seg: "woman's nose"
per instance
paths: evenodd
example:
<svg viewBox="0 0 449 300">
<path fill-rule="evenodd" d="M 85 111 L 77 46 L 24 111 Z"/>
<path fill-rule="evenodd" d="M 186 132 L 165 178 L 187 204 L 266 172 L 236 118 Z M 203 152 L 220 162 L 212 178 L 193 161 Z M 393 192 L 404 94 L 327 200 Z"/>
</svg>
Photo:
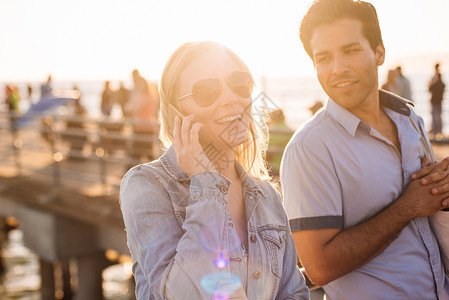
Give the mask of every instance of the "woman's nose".
<svg viewBox="0 0 449 300">
<path fill-rule="evenodd" d="M 224 104 L 234 104 L 239 103 L 239 96 L 233 92 L 233 90 L 224 82 L 222 82 L 221 85 L 221 95 L 219 96 L 223 97 L 222 102 Z"/>
</svg>

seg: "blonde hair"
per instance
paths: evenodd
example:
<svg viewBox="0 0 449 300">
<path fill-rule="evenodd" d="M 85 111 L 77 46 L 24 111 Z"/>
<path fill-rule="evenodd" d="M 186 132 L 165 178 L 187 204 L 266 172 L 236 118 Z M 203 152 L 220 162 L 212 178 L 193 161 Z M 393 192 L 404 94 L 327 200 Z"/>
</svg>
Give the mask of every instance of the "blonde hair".
<svg viewBox="0 0 449 300">
<path fill-rule="evenodd" d="M 179 80 L 179 76 L 192 60 L 200 55 L 213 50 L 219 50 L 225 53 L 238 64 L 241 70 L 250 74 L 249 70 L 245 63 L 233 52 L 229 49 L 217 43 L 208 41 L 202 42 L 191 42 L 181 45 L 172 55 L 166 64 L 159 83 L 160 105 L 160 121 L 161 127 L 160 134 L 160 138 L 165 148 L 169 148 L 173 143 L 173 136 L 168 127 L 168 105 L 171 104 L 177 108 Z M 268 131 L 263 118 L 256 124 L 253 118 L 250 119 L 248 135 L 245 142 L 238 146 L 236 150 L 236 159 L 243 167 L 248 174 L 254 178 L 260 180 L 270 180 L 264 158 L 267 146 Z"/>
</svg>

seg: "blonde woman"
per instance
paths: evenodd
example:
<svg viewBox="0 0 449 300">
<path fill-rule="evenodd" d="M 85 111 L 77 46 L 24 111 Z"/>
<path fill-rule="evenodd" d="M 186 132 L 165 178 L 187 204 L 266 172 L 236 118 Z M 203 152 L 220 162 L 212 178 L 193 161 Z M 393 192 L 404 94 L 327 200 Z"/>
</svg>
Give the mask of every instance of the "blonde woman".
<svg viewBox="0 0 449 300">
<path fill-rule="evenodd" d="M 185 43 L 175 51 L 165 66 L 160 83 L 161 109 L 161 140 L 168 149 L 158 160 L 134 167 L 123 178 L 121 190 L 121 205 L 127 233 L 128 245 L 132 256 L 137 298 L 142 299 L 308 299 L 308 291 L 304 280 L 297 267 L 297 258 L 286 215 L 279 194 L 267 180 L 268 176 L 263 160 L 262 149 L 267 142 L 258 131 L 251 114 L 253 79 L 246 65 L 228 48 L 213 42 Z"/>
</svg>

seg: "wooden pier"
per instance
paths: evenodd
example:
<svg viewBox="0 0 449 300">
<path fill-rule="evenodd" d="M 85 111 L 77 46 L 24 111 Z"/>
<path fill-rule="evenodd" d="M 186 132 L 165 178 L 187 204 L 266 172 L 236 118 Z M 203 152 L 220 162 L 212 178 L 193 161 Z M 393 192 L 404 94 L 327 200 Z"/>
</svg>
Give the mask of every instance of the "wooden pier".
<svg viewBox="0 0 449 300">
<path fill-rule="evenodd" d="M 55 299 L 55 282 L 53 266 L 57 263 L 62 265 L 70 259 L 77 261 L 78 287 L 76 291 L 77 299 L 90 300 L 102 299 L 101 272 L 108 264 L 105 255 L 105 250 L 114 250 L 120 254 L 129 255 L 119 202 L 119 189 L 121 178 L 130 166 L 158 157 L 162 152 L 159 141 L 157 124 L 151 124 L 155 130 L 144 135 L 133 134 L 133 123 L 129 121 L 118 121 L 57 115 L 33 118 L 31 122 L 22 128 L 18 128 L 20 115 L 0 114 L 0 217 L 12 216 L 18 219 L 23 232 L 25 245 L 41 258 L 42 300 Z M 140 153 L 136 153 L 135 143 L 149 143 Z"/>
</svg>

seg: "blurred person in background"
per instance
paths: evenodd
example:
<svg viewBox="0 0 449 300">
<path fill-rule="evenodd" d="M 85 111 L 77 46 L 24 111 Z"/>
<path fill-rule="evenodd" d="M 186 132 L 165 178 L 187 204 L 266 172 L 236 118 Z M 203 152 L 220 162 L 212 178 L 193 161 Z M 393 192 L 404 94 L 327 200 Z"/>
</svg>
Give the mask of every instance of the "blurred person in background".
<svg viewBox="0 0 449 300">
<path fill-rule="evenodd" d="M 19 105 L 20 97 L 18 87 L 14 85 L 6 85 L 5 88 L 5 94 L 4 103 L 5 103 L 7 107 L 9 112 L 13 112 L 15 113 L 19 112 Z"/>
<path fill-rule="evenodd" d="M 437 63 L 435 66 L 435 72 L 428 84 L 428 89 L 431 95 L 430 104 L 431 102 L 432 125 L 431 129 L 429 133 L 435 138 L 442 138 L 442 128 L 443 122 L 441 117 L 442 111 L 442 105 L 445 87 L 444 81 L 443 83 L 442 78 L 439 68 L 441 64 Z"/>
<path fill-rule="evenodd" d="M 397 95 L 398 95 L 408 100 L 412 100 L 412 96 L 411 85 L 409 79 L 404 76 L 402 71 L 402 67 L 401 66 L 397 66 L 395 70 L 397 75 L 396 78 Z"/>
<path fill-rule="evenodd" d="M 286 122 L 284 113 L 282 109 L 277 109 L 270 112 L 268 118 L 269 138 L 268 145 L 268 149 L 266 158 L 268 163 L 270 167 L 269 171 L 271 176 L 279 176 L 280 165 L 283 153 L 285 147 L 289 141 L 294 131 L 288 126 Z"/>
<path fill-rule="evenodd" d="M 34 103 L 33 102 L 33 97 L 32 99 L 33 93 L 33 89 L 31 84 L 27 84 L 27 98 L 30 104 Z"/>
<path fill-rule="evenodd" d="M 126 106 L 128 102 L 130 95 L 130 91 L 124 86 L 123 82 L 120 82 L 120 84 L 119 89 L 115 91 L 115 98 L 117 102 L 120 106 L 122 114 L 123 117 L 126 118 L 130 116 L 130 115 L 126 109 Z"/>
<path fill-rule="evenodd" d="M 45 97 L 46 96 L 51 96 L 53 91 L 52 78 L 52 76 L 50 75 L 48 75 L 46 82 L 42 83 L 40 88 L 41 92 L 41 98 Z"/>
<path fill-rule="evenodd" d="M 396 71 L 391 69 L 391 70 L 388 71 L 387 76 L 386 82 L 381 86 L 381 89 L 388 91 L 397 95 L 399 91 L 397 85 L 397 73 Z"/>
<path fill-rule="evenodd" d="M 101 113 L 102 111 L 103 116 L 108 117 L 112 114 L 111 113 L 115 100 L 115 94 L 113 90 L 111 89 L 110 85 L 110 81 L 105 81 L 104 88 L 102 92 L 101 101 L 101 105 L 100 103 L 101 109 Z"/>
<path fill-rule="evenodd" d="M 72 86 L 73 91 L 78 92 L 78 97 L 72 100 L 67 103 L 68 113 L 68 117 L 65 123 L 67 129 L 61 133 L 61 138 L 66 142 L 67 142 L 70 148 L 69 159 L 77 159 L 81 158 L 85 143 L 87 142 L 87 134 L 85 130 L 86 126 L 83 117 L 87 117 L 87 111 L 83 105 L 81 101 L 81 94 L 79 89 L 77 85 Z"/>
<path fill-rule="evenodd" d="M 317 112 L 323 107 L 323 103 L 319 100 L 316 100 L 313 105 L 308 108 L 311 113 L 312 116 L 316 114 L 316 112 Z"/>
<path fill-rule="evenodd" d="M 136 69 L 132 71 L 132 75 L 134 86 L 129 98 L 128 102 L 125 107 L 125 110 L 130 117 L 133 123 L 134 139 L 129 153 L 132 158 L 138 160 L 143 159 L 152 160 L 156 158 L 154 154 L 157 141 L 158 127 L 156 122 L 157 96 L 152 93 L 153 89 L 150 89 L 150 85 L 144 77 L 142 77 L 138 70 Z"/>
</svg>

